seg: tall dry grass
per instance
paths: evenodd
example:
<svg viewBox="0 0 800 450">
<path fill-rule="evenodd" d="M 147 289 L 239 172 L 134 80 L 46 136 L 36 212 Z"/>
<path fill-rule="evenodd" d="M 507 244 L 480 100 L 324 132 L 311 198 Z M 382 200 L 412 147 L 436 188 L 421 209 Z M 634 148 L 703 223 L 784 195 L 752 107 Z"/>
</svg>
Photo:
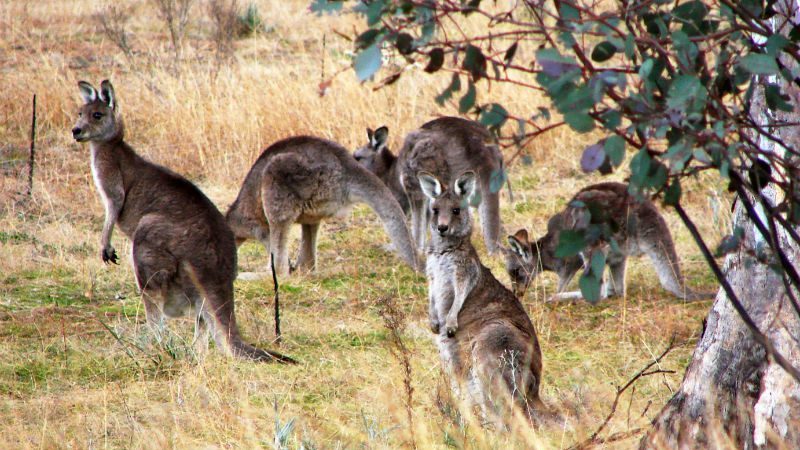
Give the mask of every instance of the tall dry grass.
<svg viewBox="0 0 800 450">
<path fill-rule="evenodd" d="M 188 321 L 172 323 L 178 337 L 162 344 L 148 342 L 129 262 L 105 268 L 97 256 L 102 210 L 90 176 L 87 147 L 73 142 L 69 133 L 78 103 L 77 80 L 113 80 L 131 144 L 142 154 L 189 177 L 224 210 L 233 199 L 243 177 L 259 153 L 275 140 L 304 132 L 334 140 L 352 149 L 365 141 L 365 128 L 386 124 L 395 150 L 406 133 L 432 117 L 457 113 L 454 105 L 438 106 L 431 99 L 450 81 L 447 74 L 432 76 L 411 69 L 397 83 L 376 91 L 345 70 L 321 97 L 318 85 L 349 65 L 352 44 L 339 36 L 361 25 L 355 17 L 317 17 L 307 13 L 307 0 L 255 1 L 269 28 L 235 43 L 234 59 L 217 64 L 212 24 L 205 1 L 193 6 L 179 60 L 151 1 L 113 1 L 130 13 L 126 23 L 131 51 L 128 56 L 103 31 L 96 17 L 106 5 L 86 0 L 0 2 L 0 200 L 0 396 L 0 447 L 184 447 L 395 447 L 409 442 L 411 422 L 418 447 L 563 447 L 585 438 L 604 420 L 617 386 L 662 350 L 673 333 L 685 343 L 663 363 L 677 373 L 642 380 L 608 427 L 609 434 L 644 426 L 677 387 L 708 305 L 679 303 L 663 293 L 646 261 L 633 263 L 628 277 L 629 297 L 598 305 L 545 305 L 539 301 L 554 290 L 554 277 L 543 275 L 525 301 L 540 337 L 545 359 L 543 398 L 569 418 L 568 425 L 510 434 L 482 429 L 469 413 L 463 418 L 437 400 L 441 385 L 436 352 L 424 323 L 426 300 L 424 278 L 405 269 L 379 247 L 386 240 L 373 214 L 362 208 L 322 228 L 319 272 L 283 280 L 284 350 L 302 359 L 299 367 L 276 367 L 229 361 L 214 353 L 197 363 L 181 343 L 190 333 Z M 538 138 L 529 148 L 533 163 L 510 168 L 515 202 L 503 196 L 502 215 L 508 231 L 524 226 L 541 233 L 548 218 L 579 188 L 598 179 L 580 173 L 577 157 L 594 136 L 579 136 L 563 128 Z M 237 308 L 246 337 L 263 346 L 271 345 L 270 283 L 237 282 Z M 713 243 L 727 228 L 728 198 L 712 179 L 685 185 L 688 208 Z M 520 116 L 548 103 L 537 92 L 496 84 L 479 88 L 479 100 L 501 102 Z M 395 358 L 380 313 L 380 299 L 392 296 L 407 318 L 401 336 L 412 358 L 408 369 Z M 713 290 L 714 284 L 691 241 L 672 215 L 667 216 L 692 286 Z M 30 118 L 30 98 L 38 94 L 38 158 L 33 199 L 23 199 Z M 239 252 L 241 269 L 262 267 L 266 257 L 258 245 L 245 245 Z M 414 394 L 410 411 L 402 405 L 410 376 Z M 499 260 L 484 259 L 502 281 L 507 281 Z M 113 240 L 123 255 L 130 251 L 119 232 Z M 474 30 L 485 25 L 471 18 L 462 26 Z M 527 57 L 534 49 L 523 48 L 517 58 Z M 614 445 L 634 446 L 635 438 Z"/>
</svg>

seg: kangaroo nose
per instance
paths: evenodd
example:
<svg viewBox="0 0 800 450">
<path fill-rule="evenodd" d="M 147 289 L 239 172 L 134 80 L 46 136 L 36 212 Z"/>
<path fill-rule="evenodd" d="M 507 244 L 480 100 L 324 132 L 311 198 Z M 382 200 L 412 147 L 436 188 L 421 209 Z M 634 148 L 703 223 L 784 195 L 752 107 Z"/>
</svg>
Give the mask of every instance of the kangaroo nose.
<svg viewBox="0 0 800 450">
<path fill-rule="evenodd" d="M 448 226 L 446 225 L 441 225 L 441 224 L 437 226 L 437 228 L 440 233 L 443 233 L 447 231 L 448 230 Z"/>
<path fill-rule="evenodd" d="M 72 129 L 72 133 L 74 137 L 78 136 L 82 131 L 82 129 L 78 127 L 76 127 Z"/>
</svg>

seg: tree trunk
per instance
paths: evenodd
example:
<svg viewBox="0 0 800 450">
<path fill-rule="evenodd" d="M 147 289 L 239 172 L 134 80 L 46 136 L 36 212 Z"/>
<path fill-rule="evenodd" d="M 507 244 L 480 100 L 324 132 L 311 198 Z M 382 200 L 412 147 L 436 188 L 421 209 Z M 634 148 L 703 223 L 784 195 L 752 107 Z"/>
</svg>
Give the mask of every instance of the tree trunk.
<svg viewBox="0 0 800 450">
<path fill-rule="evenodd" d="M 764 446 L 772 448 L 800 448 L 800 384 L 769 358 L 764 348 L 757 343 L 723 291 L 720 289 L 707 320 L 707 325 L 694 353 L 680 388 L 655 419 L 653 427 L 641 442 L 641 448 L 755 448 Z M 800 367 L 800 321 L 787 296 L 781 275 L 751 256 L 756 248 L 766 244 L 747 216 L 739 200 L 734 213 L 734 224 L 745 230 L 742 250 L 725 258 L 724 271 L 733 289 L 758 327 L 775 346 L 776 351 L 784 356 L 796 367 Z M 790 95 L 795 112 L 775 114 L 766 110 L 762 82 L 781 82 L 775 78 L 762 81 L 754 96 L 750 113 L 760 125 L 779 119 L 797 122 L 800 118 L 800 90 L 784 82 L 781 90 Z M 780 127 L 772 130 L 795 149 L 800 148 L 800 127 Z M 794 0 L 781 0 L 775 6 L 785 12 L 778 14 L 776 23 L 784 23 L 784 18 L 797 16 L 798 7 Z M 795 268 L 800 260 L 800 249 L 783 235 L 780 244 Z M 783 152 L 784 148 L 771 148 L 771 142 L 764 140 L 762 150 Z M 782 32 L 786 33 L 792 26 L 791 20 Z M 768 187 L 764 193 L 776 195 Z"/>
</svg>

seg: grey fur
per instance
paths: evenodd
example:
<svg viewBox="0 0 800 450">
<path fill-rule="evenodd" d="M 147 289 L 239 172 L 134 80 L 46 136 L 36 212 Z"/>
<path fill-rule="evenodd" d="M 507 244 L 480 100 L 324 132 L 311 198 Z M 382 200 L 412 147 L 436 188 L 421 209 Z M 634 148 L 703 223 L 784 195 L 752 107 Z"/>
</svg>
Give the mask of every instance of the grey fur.
<svg viewBox="0 0 800 450">
<path fill-rule="evenodd" d="M 541 352 L 534 327 L 519 300 L 493 276 L 481 262 L 470 240 L 472 230 L 468 199 L 475 190 L 475 173 L 467 172 L 458 177 L 451 186 L 444 185 L 432 174 L 421 172 L 418 180 L 424 191 L 430 195 L 430 241 L 427 247 L 426 271 L 429 283 L 429 317 L 431 329 L 437 336 L 437 342 L 443 367 L 454 382 L 453 387 L 458 397 L 465 388 L 471 400 L 482 408 L 485 417 L 502 422 L 508 414 L 498 414 L 498 409 L 508 404 L 519 406 L 530 417 L 539 416 L 545 409 L 538 394 L 542 368 Z"/>
<path fill-rule="evenodd" d="M 176 173 L 141 158 L 124 140 L 124 129 L 111 83 L 104 80 L 99 92 L 87 82 L 79 82 L 79 88 L 85 103 L 80 107 L 78 120 L 72 131 L 76 141 L 90 143 L 93 176 L 106 211 L 101 241 L 101 256 L 104 262 L 117 262 L 117 254 L 110 243 L 115 223 L 132 240 L 132 258 L 137 284 L 142 294 L 148 324 L 159 330 L 164 318 L 195 314 L 195 341 L 198 351 L 205 351 L 208 343 L 208 333 L 212 334 L 219 348 L 234 356 L 262 361 L 295 362 L 290 358 L 278 353 L 261 350 L 243 342 L 236 323 L 234 309 L 233 284 L 236 274 L 236 250 L 233 234 L 212 202 L 193 184 Z"/>
<path fill-rule="evenodd" d="M 347 151 L 336 143 L 315 137 L 301 136 L 282 140 L 268 147 L 253 165 L 244 181 L 238 197 L 228 210 L 226 218 L 236 237 L 237 245 L 250 238 L 260 240 L 268 251 L 275 251 L 276 272 L 282 276 L 289 273 L 288 236 L 290 225 L 300 223 L 303 228 L 298 264 L 298 268 L 310 270 L 316 266 L 316 237 L 321 221 L 346 211 L 347 207 L 356 203 L 367 203 L 380 217 L 399 254 L 412 268 L 416 268 L 416 255 L 401 208 L 387 187 L 372 173 L 357 163 Z"/>
<path fill-rule="evenodd" d="M 353 153 L 356 159 L 375 174 L 387 185 L 406 212 L 411 211 L 412 235 L 419 249 L 423 249 L 426 239 L 425 225 L 427 221 L 427 201 L 420 188 L 417 178 L 418 172 L 423 171 L 435 174 L 447 183 L 453 182 L 451 176 L 471 169 L 478 174 L 478 195 L 476 199 L 487 249 L 492 253 L 497 249 L 501 226 L 499 210 L 499 190 L 503 167 L 502 155 L 492 141 L 491 136 L 484 127 L 475 122 L 455 117 L 442 117 L 428 122 L 408 135 L 398 155 L 392 155 L 385 142 L 388 131 L 384 126 L 373 132 L 368 129 L 368 144 Z"/>
</svg>

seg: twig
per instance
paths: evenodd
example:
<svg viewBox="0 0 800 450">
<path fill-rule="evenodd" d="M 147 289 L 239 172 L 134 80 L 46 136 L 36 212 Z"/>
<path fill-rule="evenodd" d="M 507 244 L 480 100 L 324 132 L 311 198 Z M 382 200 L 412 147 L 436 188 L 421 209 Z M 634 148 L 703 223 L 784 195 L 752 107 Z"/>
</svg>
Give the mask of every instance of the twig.
<svg viewBox="0 0 800 450">
<path fill-rule="evenodd" d="M 270 255 L 271 265 L 271 269 L 274 286 L 274 310 L 275 332 L 276 338 L 275 340 L 278 345 L 281 341 L 280 318 L 279 293 L 279 287 L 275 267 L 274 257 L 274 253 L 271 252 Z"/>
<path fill-rule="evenodd" d="M 400 333 L 405 319 L 404 313 L 399 309 L 391 295 L 388 295 L 379 301 L 383 306 L 379 313 L 383 319 L 385 326 L 390 331 L 390 340 L 392 345 L 389 349 L 390 353 L 395 357 L 400 364 L 403 371 L 403 382 L 405 394 L 404 402 L 410 433 L 410 447 L 416 449 L 417 445 L 414 428 L 413 413 L 413 394 L 414 390 L 412 380 L 411 352 L 404 342 Z"/>
<path fill-rule="evenodd" d="M 36 123 L 36 94 L 33 95 L 32 116 L 31 130 L 30 149 L 29 163 L 28 184 L 28 190 L 27 194 L 29 198 L 32 196 L 33 182 L 33 177 L 35 161 L 35 145 Z"/>
<path fill-rule="evenodd" d="M 639 433 L 644 430 L 640 428 L 623 432 L 615 433 L 606 438 L 598 437 L 608 424 L 616 412 L 619 401 L 623 393 L 637 381 L 644 377 L 661 373 L 675 373 L 675 370 L 666 370 L 662 369 L 648 370 L 653 366 L 659 364 L 664 357 L 675 348 L 675 338 L 673 335 L 666 349 L 631 378 L 622 386 L 618 388 L 610 411 L 604 421 L 588 439 L 570 447 L 568 450 L 574 450 L 590 448 L 600 444 L 621 440 Z"/>
<path fill-rule="evenodd" d="M 142 369 L 140 365 L 134 356 L 129 347 L 116 332 L 112 329 L 104 322 L 98 318 L 98 322 L 108 331 L 123 348 L 125 352 L 134 363 L 139 370 Z"/>
</svg>

